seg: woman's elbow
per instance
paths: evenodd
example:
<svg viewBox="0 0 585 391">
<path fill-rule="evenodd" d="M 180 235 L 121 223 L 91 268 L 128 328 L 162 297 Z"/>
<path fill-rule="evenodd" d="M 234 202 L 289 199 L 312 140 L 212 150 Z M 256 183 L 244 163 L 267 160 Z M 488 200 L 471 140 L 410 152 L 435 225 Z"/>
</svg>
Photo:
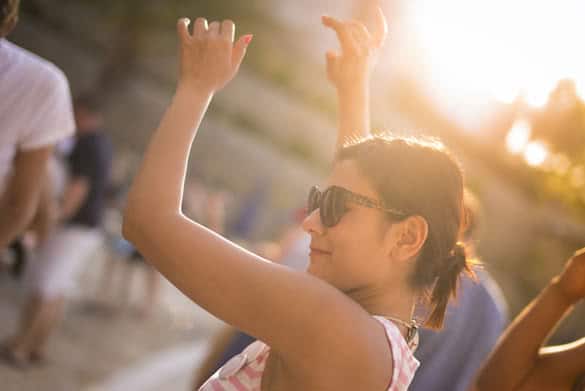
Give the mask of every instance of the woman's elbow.
<svg viewBox="0 0 585 391">
<path fill-rule="evenodd" d="M 123 216 L 122 229 L 122 236 L 127 240 L 135 245 L 136 245 L 136 241 L 139 235 L 138 233 L 139 227 L 144 226 L 144 225 L 140 223 L 141 219 L 141 213 L 135 207 L 131 207 L 127 206 L 124 210 Z"/>
<path fill-rule="evenodd" d="M 126 206 L 123 213 L 122 232 L 123 237 L 130 242 L 136 247 L 140 249 L 143 244 L 151 244 L 161 238 L 167 232 L 171 231 L 174 224 L 180 216 L 178 213 L 161 213 L 161 211 L 151 207 L 134 203 Z"/>
</svg>

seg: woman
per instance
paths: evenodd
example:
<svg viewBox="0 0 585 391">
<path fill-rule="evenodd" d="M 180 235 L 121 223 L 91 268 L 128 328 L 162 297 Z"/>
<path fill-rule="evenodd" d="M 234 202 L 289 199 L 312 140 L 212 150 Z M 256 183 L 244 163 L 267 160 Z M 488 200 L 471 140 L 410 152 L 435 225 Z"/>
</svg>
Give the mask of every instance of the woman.
<svg viewBox="0 0 585 391">
<path fill-rule="evenodd" d="M 585 297 L 585 249 L 581 249 L 570 259 L 562 273 L 551 281 L 533 302 L 529 304 L 507 329 L 494 351 L 479 374 L 474 391 L 527 391 L 532 390 L 549 391 L 585 391 L 585 338 L 565 345 L 541 348 L 543 343 L 562 317 Z"/>
<path fill-rule="evenodd" d="M 373 55 L 384 39 L 386 27 L 380 10 L 374 34 L 359 22 L 324 18 L 323 23 L 336 31 L 343 52 L 327 54 L 328 74 L 337 89 L 340 106 L 340 123 L 337 154 L 324 190 L 311 189 L 307 211 L 311 212 L 302 225 L 311 237 L 310 264 L 306 274 L 263 260 L 182 215 L 181 199 L 190 147 L 213 94 L 226 85 L 236 74 L 252 36 L 246 34 L 233 44 L 234 24 L 230 21 L 210 23 L 199 17 L 189 33 L 187 18 L 177 22 L 180 45 L 180 76 L 176 94 L 149 146 L 130 193 L 123 225 L 124 235 L 177 287 L 209 312 L 264 342 L 255 342 L 216 373 L 201 389 L 280 390 L 406 390 L 418 365 L 411 350 L 416 344 L 416 326 L 412 319 L 414 303 L 426 292 L 433 309 L 426 324 L 439 328 L 450 295 L 455 292 L 458 276 L 467 265 L 463 248 L 456 243 L 462 217 L 463 179 L 458 165 L 438 143 L 387 137 L 368 137 L 369 76 Z"/>
</svg>

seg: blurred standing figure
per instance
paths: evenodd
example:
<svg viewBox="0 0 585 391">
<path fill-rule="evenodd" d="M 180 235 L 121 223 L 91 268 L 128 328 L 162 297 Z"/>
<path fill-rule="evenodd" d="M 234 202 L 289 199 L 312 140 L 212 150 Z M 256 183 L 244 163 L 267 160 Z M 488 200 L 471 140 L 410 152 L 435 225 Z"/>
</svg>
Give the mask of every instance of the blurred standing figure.
<svg viewBox="0 0 585 391">
<path fill-rule="evenodd" d="M 225 231 L 227 193 L 220 191 L 208 191 L 205 207 L 205 214 L 206 226 L 210 229 L 219 234 L 224 235 Z"/>
<path fill-rule="evenodd" d="M 54 228 L 56 223 L 58 192 L 59 190 L 56 176 L 59 169 L 56 157 L 51 157 L 48 163 L 47 173 L 43 184 L 34 216 L 27 228 L 17 239 L 12 242 L 9 248 L 12 252 L 13 258 L 10 269 L 13 278 L 18 280 L 22 278 L 32 250 L 47 239 L 48 235 Z"/>
<path fill-rule="evenodd" d="M 97 248 L 101 239 L 100 225 L 105 204 L 105 198 L 112 156 L 112 146 L 102 130 L 103 121 L 98 101 L 93 96 L 85 95 L 75 99 L 75 118 L 77 126 L 76 142 L 68 159 L 70 176 L 64 192 L 60 213 L 61 226 L 57 228 L 39 248 L 35 258 L 27 271 L 27 280 L 30 290 L 30 299 L 25 307 L 18 332 L 5 346 L 3 357 L 8 361 L 19 366 L 24 366 L 43 357 L 46 341 L 62 316 L 65 299 L 71 292 L 77 275 L 84 263 Z"/>
<path fill-rule="evenodd" d="M 62 71 L 51 63 L 17 46 L 5 39 L 15 26 L 18 19 L 19 0 L 0 0 L 0 190 L 0 253 L 4 250 L 25 231 L 35 214 L 44 183 L 47 164 L 56 143 L 73 133 L 74 123 L 68 82 Z"/>
</svg>

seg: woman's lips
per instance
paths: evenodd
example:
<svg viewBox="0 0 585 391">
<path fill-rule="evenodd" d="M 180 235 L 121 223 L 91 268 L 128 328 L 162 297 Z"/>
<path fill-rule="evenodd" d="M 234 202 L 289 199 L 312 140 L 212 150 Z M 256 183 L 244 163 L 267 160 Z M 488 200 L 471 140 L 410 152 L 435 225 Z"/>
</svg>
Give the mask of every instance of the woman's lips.
<svg viewBox="0 0 585 391">
<path fill-rule="evenodd" d="M 310 256 L 319 256 L 319 255 L 323 256 L 330 255 L 331 253 L 331 252 L 316 248 L 311 247 L 310 250 Z"/>
</svg>

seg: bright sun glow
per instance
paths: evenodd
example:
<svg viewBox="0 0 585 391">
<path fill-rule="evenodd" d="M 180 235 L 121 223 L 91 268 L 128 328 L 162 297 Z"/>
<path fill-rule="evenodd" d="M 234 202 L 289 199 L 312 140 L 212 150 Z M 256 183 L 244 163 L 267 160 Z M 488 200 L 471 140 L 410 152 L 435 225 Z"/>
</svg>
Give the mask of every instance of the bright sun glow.
<svg viewBox="0 0 585 391">
<path fill-rule="evenodd" d="M 506 137 L 506 146 L 509 152 L 513 154 L 517 154 L 522 153 L 524 149 L 530 138 L 531 132 L 531 127 L 527 120 L 519 119 L 514 122 Z"/>
<path fill-rule="evenodd" d="M 524 158 L 527 164 L 534 167 L 542 165 L 548 157 L 549 153 L 546 145 L 539 141 L 532 141 L 525 146 L 524 153 Z"/>
<path fill-rule="evenodd" d="M 532 106 L 541 106 L 546 103 L 548 95 L 560 78 L 575 79 L 580 96 L 584 98 L 585 86 L 585 50 L 581 50 L 581 41 L 585 34 L 585 25 L 582 21 L 585 11 L 585 1 L 577 0 L 539 1 L 517 0 L 414 0 L 408 3 L 411 7 L 409 14 L 414 24 L 416 40 L 421 46 L 424 60 L 427 64 L 432 84 L 445 98 L 484 94 L 508 103 L 520 95 Z"/>
</svg>

